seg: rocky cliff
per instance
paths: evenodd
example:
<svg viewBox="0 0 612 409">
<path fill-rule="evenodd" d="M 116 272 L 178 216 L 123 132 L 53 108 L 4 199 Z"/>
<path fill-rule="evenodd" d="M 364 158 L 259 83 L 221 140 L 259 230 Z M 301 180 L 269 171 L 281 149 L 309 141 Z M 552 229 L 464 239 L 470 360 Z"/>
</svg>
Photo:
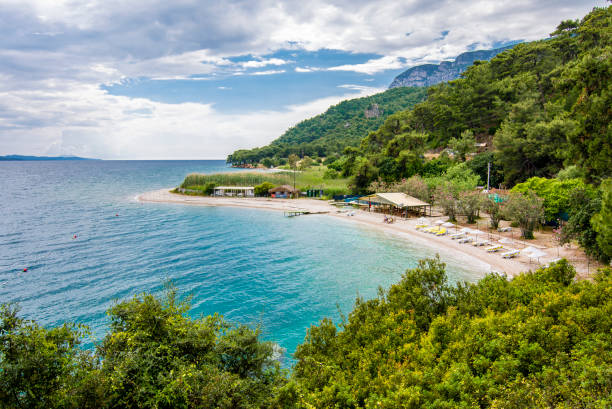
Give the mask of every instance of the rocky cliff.
<svg viewBox="0 0 612 409">
<path fill-rule="evenodd" d="M 512 47 L 512 45 L 504 47 L 490 50 L 480 50 L 463 53 L 456 57 L 454 61 L 444 61 L 439 64 L 428 64 L 416 66 L 409 69 L 399 75 L 394 79 L 389 88 L 404 87 L 425 87 L 459 78 L 460 74 L 464 71 L 477 60 L 489 60 L 498 54 Z"/>
</svg>

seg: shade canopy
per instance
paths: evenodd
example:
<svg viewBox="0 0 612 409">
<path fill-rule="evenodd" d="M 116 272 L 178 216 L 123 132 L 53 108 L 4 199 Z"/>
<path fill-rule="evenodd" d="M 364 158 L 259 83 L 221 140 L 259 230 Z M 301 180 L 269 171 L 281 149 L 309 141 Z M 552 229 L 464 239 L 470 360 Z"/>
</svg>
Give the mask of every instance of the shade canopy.
<svg viewBox="0 0 612 409">
<path fill-rule="evenodd" d="M 547 255 L 546 253 L 540 250 L 536 249 L 536 250 L 531 252 L 528 256 L 530 258 L 539 258 Z"/>
<path fill-rule="evenodd" d="M 497 241 L 501 242 L 499 243 L 505 244 L 509 244 L 513 243 L 513 240 L 507 238 L 503 238 Z"/>
<path fill-rule="evenodd" d="M 269 193 L 283 192 L 298 193 L 299 191 L 299 189 L 294 189 L 292 186 L 288 185 L 282 185 L 268 190 Z"/>
<path fill-rule="evenodd" d="M 532 246 L 529 246 L 523 249 L 522 250 L 523 253 L 526 253 L 539 252 L 540 250 Z"/>
<path fill-rule="evenodd" d="M 372 195 L 360 198 L 360 200 L 364 201 L 370 201 L 383 204 L 394 206 L 399 208 L 416 207 L 430 206 L 430 204 L 408 195 L 404 193 L 377 193 Z"/>
</svg>

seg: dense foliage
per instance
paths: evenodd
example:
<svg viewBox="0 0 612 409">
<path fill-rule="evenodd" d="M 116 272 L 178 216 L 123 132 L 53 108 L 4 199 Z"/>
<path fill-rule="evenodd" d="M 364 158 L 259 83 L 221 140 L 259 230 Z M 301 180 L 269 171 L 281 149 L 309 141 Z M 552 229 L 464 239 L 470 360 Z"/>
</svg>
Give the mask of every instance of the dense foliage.
<svg viewBox="0 0 612 409">
<path fill-rule="evenodd" d="M 587 185 L 580 179 L 568 179 L 564 180 L 533 177 L 522 183 L 516 185 L 512 190 L 514 192 L 526 193 L 531 190 L 544 200 L 543 201 L 546 221 L 555 221 L 560 218 L 566 218 L 571 210 L 570 205 L 570 199 L 573 192 L 578 189 L 587 190 L 594 193 L 595 189 Z"/>
<path fill-rule="evenodd" d="M 77 348 L 83 333 L 71 325 L 47 329 L 18 317 L 15 308 L 6 304 L 0 312 L 0 408 L 247 408 L 271 407 L 277 399 L 277 393 L 286 381 L 273 354 L 272 343 L 259 341 L 259 331 L 243 326 L 232 326 L 216 315 L 195 319 L 186 316 L 188 304 L 177 299 L 175 291 L 170 289 L 162 299 L 146 294 L 117 304 L 108 311 L 111 320 L 110 331 L 93 355 Z"/>
<path fill-rule="evenodd" d="M 229 324 L 217 315 L 192 319 L 186 316 L 189 304 L 178 299 L 173 288 L 160 298 L 145 294 L 117 304 L 109 310 L 110 331 L 93 353 L 77 348 L 86 330 L 70 325 L 47 329 L 19 317 L 15 308 L 6 304 L 0 311 L 0 408 L 378 408 L 606 408 L 612 406 L 612 270 L 601 270 L 592 281 L 573 281 L 574 269 L 565 261 L 510 279 L 492 273 L 477 283 L 448 284 L 444 265 L 438 258 L 420 261 L 418 267 L 407 271 L 400 282 L 370 301 L 358 299 L 352 312 L 337 326 L 327 319 L 310 329 L 295 354 L 297 361 L 290 376 L 280 371 L 271 343 L 259 340 L 259 330 Z"/>
<path fill-rule="evenodd" d="M 567 166 L 577 166 L 588 181 L 597 181 L 612 176 L 612 129 L 609 124 L 612 113 L 612 92 L 609 87 L 612 76 L 612 7 L 595 9 L 581 20 L 562 23 L 549 39 L 516 45 L 487 62 L 476 62 L 457 80 L 429 87 L 427 99 L 413 108 L 391 115 L 379 129 L 369 134 L 362 142 L 358 150 L 347 152 L 344 164 L 350 158 L 351 166 L 348 173 L 356 175 L 363 181 L 363 174 L 389 181 L 424 173 L 427 161 L 423 155 L 424 151 L 449 149 L 456 160 L 468 159 L 477 142 L 489 151 L 485 162 L 482 155 L 473 166 L 484 180 L 487 162 L 493 162 L 494 186 L 502 183 L 510 187 L 533 176 L 551 177 Z M 355 181 L 354 187 L 363 189 L 369 185 Z"/>
<path fill-rule="evenodd" d="M 303 395 L 300 407 L 393 408 L 606 408 L 612 406 L 612 278 L 609 270 L 600 273 L 593 282 L 573 282 L 574 270 L 565 261 L 509 280 L 505 276 L 490 275 L 475 284 L 448 285 L 443 264 L 437 259 L 421 261 L 418 267 L 407 272 L 401 281 L 371 301 L 358 300 L 353 311 L 338 329 L 329 319 L 310 329 L 304 343 L 297 348 L 293 380 Z"/>
<path fill-rule="evenodd" d="M 293 154 L 323 157 L 333 155 L 340 155 L 346 146 L 357 146 L 368 133 L 377 129 L 389 115 L 402 110 L 408 109 L 424 99 L 426 92 L 424 88 L 410 88 L 402 87 L 388 90 L 381 93 L 366 97 L 347 100 L 331 107 L 324 113 L 303 121 L 288 130 L 284 134 L 267 146 L 248 150 L 239 150 L 228 156 L 228 162 L 235 164 L 253 164 L 261 162 L 266 158 L 269 165 L 277 165 L 285 163 L 281 159 Z M 366 116 L 366 110 L 372 111 L 371 115 Z"/>
</svg>

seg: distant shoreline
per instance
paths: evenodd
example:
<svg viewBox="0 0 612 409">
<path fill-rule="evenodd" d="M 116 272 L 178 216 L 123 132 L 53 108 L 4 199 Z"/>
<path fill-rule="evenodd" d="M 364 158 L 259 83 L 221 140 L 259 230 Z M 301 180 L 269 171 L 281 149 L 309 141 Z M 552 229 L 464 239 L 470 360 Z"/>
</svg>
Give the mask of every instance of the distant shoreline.
<svg viewBox="0 0 612 409">
<path fill-rule="evenodd" d="M 456 258 L 465 259 L 467 264 L 482 265 L 484 272 L 502 272 L 511 277 L 540 267 L 534 263 L 530 264 L 525 256 L 513 259 L 503 259 L 499 253 L 488 253 L 482 248 L 475 247 L 469 244 L 461 244 L 446 237 L 437 237 L 427 233 L 416 230 L 416 219 L 400 220 L 390 225 L 382 223 L 382 214 L 356 210 L 353 216 L 348 216 L 344 213 L 339 213 L 337 208 L 325 201 L 313 199 L 286 199 L 191 196 L 172 193 L 169 188 L 140 194 L 135 199 L 141 202 L 158 203 L 169 203 L 202 206 L 223 206 L 280 211 L 287 211 L 306 210 L 312 212 L 329 212 L 326 216 L 348 220 L 383 232 L 389 233 L 413 243 L 422 245 L 443 254 L 451 254 Z M 555 258 L 550 249 L 542 249 L 548 254 L 540 259 L 543 264 Z M 431 222 L 440 218 L 430 217 Z"/>
<path fill-rule="evenodd" d="M 16 155 L 6 155 L 4 156 L 0 156 L 0 161 L 99 161 L 102 159 L 90 158 L 79 157 L 73 156 L 59 156 L 55 157 L 49 156 L 38 156 Z"/>
</svg>

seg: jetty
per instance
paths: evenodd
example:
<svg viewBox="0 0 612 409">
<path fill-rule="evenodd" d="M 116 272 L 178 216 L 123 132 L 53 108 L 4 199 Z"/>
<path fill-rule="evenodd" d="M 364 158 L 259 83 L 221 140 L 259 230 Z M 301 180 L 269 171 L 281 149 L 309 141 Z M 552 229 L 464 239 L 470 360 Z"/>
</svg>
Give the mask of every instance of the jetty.
<svg viewBox="0 0 612 409">
<path fill-rule="evenodd" d="M 326 214 L 330 212 L 328 211 L 318 211 L 298 210 L 292 210 L 288 211 L 284 211 L 283 213 L 285 217 L 295 217 L 305 215 L 306 215 Z"/>
</svg>

